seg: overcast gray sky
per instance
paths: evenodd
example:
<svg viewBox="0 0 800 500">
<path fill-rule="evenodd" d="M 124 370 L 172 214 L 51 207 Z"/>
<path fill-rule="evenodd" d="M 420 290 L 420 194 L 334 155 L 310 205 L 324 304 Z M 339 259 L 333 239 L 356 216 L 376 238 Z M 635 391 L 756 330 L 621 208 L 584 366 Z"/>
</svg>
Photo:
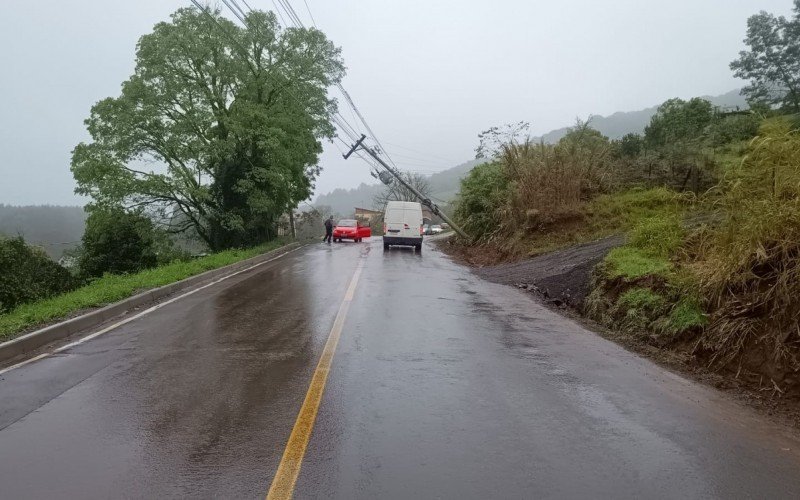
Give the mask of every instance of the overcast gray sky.
<svg viewBox="0 0 800 500">
<path fill-rule="evenodd" d="M 306 0 L 318 25 L 342 50 L 349 71 L 343 82 L 374 130 L 399 165 L 422 172 L 442 170 L 472 158 L 478 132 L 492 125 L 522 120 L 530 121 L 535 135 L 572 123 L 576 117 L 639 109 L 676 97 L 722 94 L 743 84 L 733 78 L 727 65 L 743 47 L 747 17 L 760 10 L 789 15 L 791 0 L 548 0 L 436 0 L 329 1 Z M 80 204 L 69 169 L 70 152 L 77 143 L 88 138 L 82 123 L 94 101 L 118 94 L 120 83 L 132 73 L 136 40 L 179 7 L 191 5 L 189 0 L 140 0 L 125 2 L 43 0 L 5 5 L 0 24 L 0 204 Z M 335 146 L 328 144 L 322 159 L 323 173 L 318 181 L 318 193 L 371 181 L 367 166 L 358 159 L 342 160 Z M 302 0 L 290 2 L 306 23 L 310 21 Z M 271 0 L 247 0 L 253 8 L 272 9 Z"/>
</svg>

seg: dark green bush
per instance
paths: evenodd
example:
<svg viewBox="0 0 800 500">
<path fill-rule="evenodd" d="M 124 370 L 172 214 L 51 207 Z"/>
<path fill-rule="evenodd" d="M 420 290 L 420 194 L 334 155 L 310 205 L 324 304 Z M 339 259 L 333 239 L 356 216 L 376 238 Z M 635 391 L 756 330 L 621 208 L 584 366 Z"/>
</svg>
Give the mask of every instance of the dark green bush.
<svg viewBox="0 0 800 500">
<path fill-rule="evenodd" d="M 105 273 L 118 274 L 137 272 L 157 265 L 158 261 L 156 236 L 152 221 L 144 215 L 124 211 L 120 209 L 112 210 L 95 210 L 90 214 L 82 240 L 82 251 L 79 265 L 81 276 L 85 278 L 99 277 Z"/>
<path fill-rule="evenodd" d="M 485 239 L 498 231 L 501 221 L 500 211 L 508 198 L 508 180 L 501 166 L 497 161 L 476 166 L 461 182 L 461 187 L 454 214 L 455 219 L 467 233 L 478 239 Z"/>
<path fill-rule="evenodd" d="M 761 122 L 761 118 L 754 113 L 748 113 L 746 114 L 739 114 L 722 117 L 709 126 L 706 134 L 710 143 L 714 146 L 719 146 L 730 143 L 747 140 L 751 139 L 757 135 Z"/>
<path fill-rule="evenodd" d="M 43 250 L 26 244 L 22 237 L 8 239 L 0 237 L 0 313 L 8 311 L 19 305 L 48 297 L 71 290 L 76 286 L 75 280 L 67 270 L 50 259 Z"/>
</svg>

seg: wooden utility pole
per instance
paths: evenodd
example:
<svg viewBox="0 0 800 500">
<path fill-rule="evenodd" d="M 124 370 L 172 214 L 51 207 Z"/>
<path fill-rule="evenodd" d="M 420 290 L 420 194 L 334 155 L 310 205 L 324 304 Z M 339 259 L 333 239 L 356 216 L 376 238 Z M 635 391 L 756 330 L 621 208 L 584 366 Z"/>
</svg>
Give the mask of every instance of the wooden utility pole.
<svg viewBox="0 0 800 500">
<path fill-rule="evenodd" d="M 454 231 L 464 238 L 470 239 L 466 233 L 444 213 L 439 208 L 434 202 L 424 196 L 414 187 L 405 180 L 396 169 L 387 164 L 382 158 L 378 156 L 372 148 L 365 147 L 362 143 L 367 138 L 363 134 L 359 139 L 343 157 L 347 159 L 359 148 L 366 152 L 389 172 L 399 182 L 416 196 L 422 204 L 428 207 L 433 213 L 441 218 L 451 226 Z"/>
</svg>

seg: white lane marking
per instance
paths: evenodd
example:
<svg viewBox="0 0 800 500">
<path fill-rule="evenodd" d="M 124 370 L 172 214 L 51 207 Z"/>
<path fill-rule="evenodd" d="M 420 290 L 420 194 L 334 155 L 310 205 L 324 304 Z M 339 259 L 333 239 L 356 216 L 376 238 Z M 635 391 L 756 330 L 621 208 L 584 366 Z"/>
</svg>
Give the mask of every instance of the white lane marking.
<svg viewBox="0 0 800 500">
<path fill-rule="evenodd" d="M 48 356 L 51 354 L 49 353 L 44 353 L 31 358 L 4 369 L 0 370 L 0 376 L 5 373 L 33 362 Z"/>
<path fill-rule="evenodd" d="M 99 331 L 79 339 L 56 349 L 51 352 L 44 353 L 1 370 L 0 371 L 0 376 L 13 370 L 56 353 L 59 353 L 98 337 L 128 323 L 170 304 L 230 278 L 265 264 L 276 260 L 303 247 L 299 247 L 294 249 L 287 251 L 275 257 L 240 270 L 222 277 L 205 285 L 195 288 L 185 293 L 151 307 L 130 317 L 113 324 Z"/>
</svg>

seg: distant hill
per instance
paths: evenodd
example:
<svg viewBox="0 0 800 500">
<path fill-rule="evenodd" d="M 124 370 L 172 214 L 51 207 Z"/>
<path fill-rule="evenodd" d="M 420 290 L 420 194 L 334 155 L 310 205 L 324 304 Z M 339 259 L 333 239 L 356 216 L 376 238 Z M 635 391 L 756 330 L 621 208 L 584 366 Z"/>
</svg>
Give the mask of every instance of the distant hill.
<svg viewBox="0 0 800 500">
<path fill-rule="evenodd" d="M 13 206 L 0 204 L 0 235 L 12 237 L 19 235 L 23 236 L 27 242 L 43 247 L 50 257 L 56 260 L 61 257 L 65 250 L 71 249 L 78 245 L 83 234 L 87 215 L 81 206 Z"/>
<path fill-rule="evenodd" d="M 642 133 L 659 106 L 654 106 L 642 110 L 626 112 L 618 112 L 608 116 L 593 116 L 590 125 L 611 139 L 617 139 L 629 133 Z M 340 215 L 352 214 L 354 206 L 372 207 L 373 197 L 382 191 L 383 186 L 379 184 L 361 184 L 357 189 L 337 189 L 329 193 L 318 196 L 315 205 L 327 205 Z M 472 160 L 430 176 L 428 180 L 431 184 L 433 196 L 437 202 L 450 202 L 460 190 L 460 180 L 475 166 L 484 160 Z M 747 108 L 747 102 L 738 89 L 718 96 L 702 96 L 713 104 L 726 109 Z M 554 143 L 565 136 L 570 127 L 565 127 L 548 132 L 534 140 L 543 140 L 547 143 Z"/>
<path fill-rule="evenodd" d="M 611 139 L 618 139 L 629 133 L 642 133 L 652 117 L 656 112 L 658 105 L 638 111 L 624 112 L 618 112 L 606 117 L 594 115 L 591 119 L 590 126 L 599 131 Z M 737 89 L 722 95 L 716 96 L 702 96 L 709 101 L 714 105 L 724 108 L 737 108 L 744 109 L 748 107 L 747 102 Z M 568 133 L 569 126 L 548 132 L 540 137 L 535 138 L 537 142 L 541 139 L 546 143 L 555 143 Z"/>
</svg>

